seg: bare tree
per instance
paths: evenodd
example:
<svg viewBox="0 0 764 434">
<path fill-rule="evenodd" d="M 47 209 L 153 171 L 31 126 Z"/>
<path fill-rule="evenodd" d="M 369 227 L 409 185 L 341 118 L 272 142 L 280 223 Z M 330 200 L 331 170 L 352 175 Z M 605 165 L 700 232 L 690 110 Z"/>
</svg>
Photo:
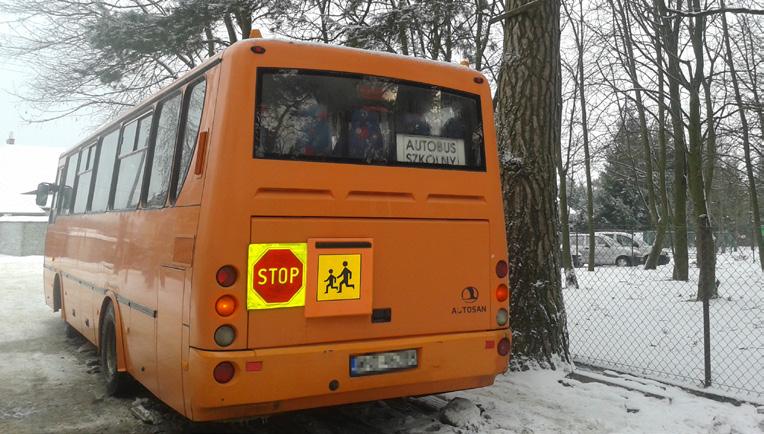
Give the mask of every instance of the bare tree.
<svg viewBox="0 0 764 434">
<path fill-rule="evenodd" d="M 687 235 L 687 191 L 686 162 L 687 148 L 685 140 L 682 104 L 680 89 L 682 74 L 680 69 L 679 44 L 679 37 L 681 22 L 681 17 L 677 15 L 669 19 L 668 10 L 664 0 L 656 0 L 660 17 L 664 22 L 662 35 L 665 52 L 668 57 L 667 73 L 669 86 L 669 95 L 674 153 L 673 173 L 674 177 L 673 190 L 674 207 L 673 220 L 673 236 L 674 262 L 673 279 L 684 281 L 689 280 L 689 265 Z M 677 0 L 676 8 L 681 10 L 683 1 Z"/>
<path fill-rule="evenodd" d="M 694 70 L 689 81 L 685 84 L 689 92 L 689 124 L 688 128 L 689 148 L 687 163 L 688 171 L 688 183 L 693 205 L 693 210 L 696 226 L 696 236 L 697 260 L 699 269 L 698 300 L 706 300 L 714 295 L 716 286 L 715 269 L 716 261 L 713 234 L 711 224 L 711 216 L 707 205 L 703 175 L 703 141 L 700 90 L 705 79 L 704 70 L 704 58 L 706 23 L 706 17 L 702 15 L 696 15 L 690 19 L 690 40 L 694 55 Z M 701 11 L 700 0 L 691 0 L 689 6 L 692 11 Z"/>
<path fill-rule="evenodd" d="M 754 174 L 749 133 L 749 127 L 744 104 L 741 94 L 731 48 L 726 13 L 722 13 L 722 26 L 724 42 L 726 54 L 726 61 L 729 69 L 735 95 L 735 100 L 737 104 L 741 125 L 746 173 L 748 180 L 749 197 L 754 228 L 753 232 L 753 236 L 758 247 L 759 260 L 762 270 L 764 270 L 764 241 L 760 230 L 761 224 L 761 219 L 759 211 L 758 199 L 756 182 Z M 721 8 L 725 9 L 724 0 L 721 0 Z"/>
<path fill-rule="evenodd" d="M 587 196 L 588 249 L 588 271 L 594 271 L 595 261 L 595 246 L 594 223 L 593 194 L 591 171 L 591 159 L 589 135 L 589 128 L 585 87 L 584 66 L 585 47 L 584 28 L 583 2 L 579 0 L 578 4 L 579 8 L 578 20 L 574 20 L 565 3 L 563 3 L 564 9 L 573 31 L 575 40 L 577 55 L 577 59 L 575 76 L 577 79 L 577 86 L 581 109 L 581 124 L 583 139 L 584 158 Z"/>
<path fill-rule="evenodd" d="M 233 42 L 248 37 L 254 21 L 261 20 L 282 0 L 213 2 L 208 0 L 190 0 L 182 2 L 163 0 L 144 2 L 121 0 L 111 2 L 80 0 L 0 0 L 0 10 L 16 19 L 11 25 L 16 34 L 0 48 L 0 55 L 16 58 L 29 64 L 38 73 L 30 85 L 30 93 L 21 95 L 41 114 L 34 119 L 40 121 L 62 117 L 86 108 L 106 118 L 136 103 Z"/>
</svg>

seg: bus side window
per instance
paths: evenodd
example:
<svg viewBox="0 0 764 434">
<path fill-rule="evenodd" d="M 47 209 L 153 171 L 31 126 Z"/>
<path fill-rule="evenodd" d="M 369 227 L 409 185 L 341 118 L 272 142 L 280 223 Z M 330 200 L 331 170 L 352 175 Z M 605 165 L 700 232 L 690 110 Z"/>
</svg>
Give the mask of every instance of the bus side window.
<svg viewBox="0 0 764 434">
<path fill-rule="evenodd" d="M 77 175 L 76 192 L 73 210 L 74 214 L 84 213 L 86 211 L 88 199 L 90 191 L 94 163 L 96 150 L 96 145 L 92 144 L 87 147 L 82 149 L 80 153 L 80 163 Z"/>
<path fill-rule="evenodd" d="M 64 173 L 64 167 L 62 164 L 57 171 L 56 186 L 59 186 L 54 192 L 51 208 L 50 212 L 49 223 L 54 223 L 59 210 L 62 195 L 58 192 L 62 190 L 62 185 Z"/>
<path fill-rule="evenodd" d="M 137 207 L 143 182 L 143 171 L 146 155 L 146 142 L 150 131 L 151 115 L 149 114 L 127 124 L 122 128 L 122 139 L 120 147 L 116 186 L 114 194 L 113 209 L 117 210 L 124 209 L 133 209 Z"/>
<path fill-rule="evenodd" d="M 146 202 L 146 207 L 155 208 L 162 208 L 166 201 L 169 188 L 171 170 L 173 161 L 179 123 L 181 99 L 181 94 L 179 93 L 160 103 L 155 139 L 152 147 L 151 166 L 148 182 L 148 190 Z"/>
<path fill-rule="evenodd" d="M 73 154 L 67 157 L 66 174 L 60 193 L 61 197 L 60 202 L 59 214 L 64 215 L 69 215 L 74 197 L 74 182 L 77 169 L 79 154 Z"/>
<path fill-rule="evenodd" d="M 176 159 L 177 163 L 174 175 L 177 179 L 174 184 L 174 190 L 172 198 L 173 203 L 179 195 L 186 178 L 189 171 L 191 160 L 196 147 L 204 103 L 206 88 L 206 82 L 204 80 L 193 85 L 185 93 L 183 123 L 181 127 L 181 138 L 179 151 Z"/>
<path fill-rule="evenodd" d="M 112 182 L 117 148 L 120 130 L 116 129 L 103 137 L 99 156 L 97 166 L 95 183 L 93 191 L 93 197 L 91 201 L 91 211 L 96 212 L 102 212 L 107 209 Z"/>
</svg>

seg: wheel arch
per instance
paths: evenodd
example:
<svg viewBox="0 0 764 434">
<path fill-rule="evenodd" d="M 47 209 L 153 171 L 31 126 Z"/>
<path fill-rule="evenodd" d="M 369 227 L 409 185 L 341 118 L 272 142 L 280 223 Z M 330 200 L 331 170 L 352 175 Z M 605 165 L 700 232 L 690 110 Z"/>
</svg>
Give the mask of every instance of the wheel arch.
<svg viewBox="0 0 764 434">
<path fill-rule="evenodd" d="M 96 336 L 96 342 L 99 352 L 101 351 L 101 330 L 106 312 L 110 306 L 114 310 L 115 331 L 117 354 L 117 372 L 127 372 L 125 352 L 125 348 L 122 330 L 122 320 L 119 305 L 117 301 L 117 295 L 112 291 L 107 291 L 105 294 L 100 306 L 97 331 Z"/>
</svg>

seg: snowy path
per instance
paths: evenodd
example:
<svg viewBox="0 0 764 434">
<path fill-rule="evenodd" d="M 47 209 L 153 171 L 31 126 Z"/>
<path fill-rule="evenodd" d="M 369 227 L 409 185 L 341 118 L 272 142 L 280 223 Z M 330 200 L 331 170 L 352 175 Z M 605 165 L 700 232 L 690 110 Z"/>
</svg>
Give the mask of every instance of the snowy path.
<svg viewBox="0 0 764 434">
<path fill-rule="evenodd" d="M 161 424 L 145 425 L 129 413 L 133 398 L 119 399 L 104 397 L 99 374 L 89 372 L 88 362 L 96 357 L 91 347 L 80 340 L 65 338 L 61 320 L 47 308 L 43 301 L 40 257 L 19 258 L 0 256 L 0 433 L 41 433 L 52 432 L 107 433 L 213 432 L 288 433 L 449 433 L 470 432 L 531 434 L 536 433 L 691 433 L 733 434 L 764 433 L 764 415 L 758 415 L 751 405 L 737 407 L 693 396 L 670 386 L 661 392 L 672 400 L 648 398 L 639 393 L 597 383 L 584 383 L 564 378 L 565 372 L 531 371 L 500 376 L 493 387 L 445 395 L 448 399 L 459 396 L 471 399 L 481 408 L 483 415 L 466 420 L 467 428 L 459 429 L 438 422 L 438 414 L 429 400 L 402 399 L 299 412 L 272 417 L 265 423 L 257 422 L 245 427 L 229 424 L 188 424 L 142 390 L 135 391 L 140 396 L 149 396 L 146 406 L 161 415 Z"/>
</svg>

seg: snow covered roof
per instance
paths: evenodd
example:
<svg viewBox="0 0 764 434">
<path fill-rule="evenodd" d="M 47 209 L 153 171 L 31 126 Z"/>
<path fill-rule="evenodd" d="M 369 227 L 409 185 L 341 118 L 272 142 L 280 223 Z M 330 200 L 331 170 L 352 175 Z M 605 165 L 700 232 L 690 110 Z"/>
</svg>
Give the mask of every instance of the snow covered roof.
<svg viewBox="0 0 764 434">
<path fill-rule="evenodd" d="M 46 211 L 35 204 L 35 195 L 21 194 L 35 190 L 40 182 L 55 182 L 58 159 L 63 149 L 58 148 L 34 146 L 26 146 L 18 144 L 10 145 L 0 142 L 0 215 L 46 215 Z"/>
<path fill-rule="evenodd" d="M 10 216 L 6 215 L 0 215 L 0 222 L 18 222 L 22 223 L 37 222 L 47 222 L 49 216 L 45 215 L 23 216 L 15 215 Z"/>
</svg>

